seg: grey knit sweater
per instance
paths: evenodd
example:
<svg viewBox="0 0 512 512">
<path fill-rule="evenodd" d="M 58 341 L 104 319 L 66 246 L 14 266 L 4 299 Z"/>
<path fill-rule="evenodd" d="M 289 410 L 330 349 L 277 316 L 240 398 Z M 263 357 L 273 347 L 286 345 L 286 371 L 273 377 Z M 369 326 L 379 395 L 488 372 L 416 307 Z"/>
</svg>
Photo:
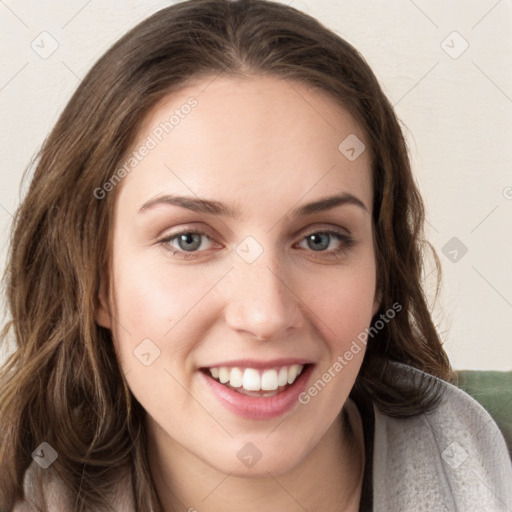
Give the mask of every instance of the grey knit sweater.
<svg viewBox="0 0 512 512">
<path fill-rule="evenodd" d="M 373 512 L 512 512 L 512 464 L 503 436 L 489 414 L 471 397 L 451 384 L 441 382 L 441 387 L 444 391 L 439 405 L 429 413 L 405 419 L 391 418 L 382 414 L 374 405 L 374 429 L 371 485 L 373 496 Z M 49 512 L 71 512 L 73 500 L 56 478 L 50 477 L 51 467 L 45 470 L 33 462 L 25 474 L 24 484 L 26 499 L 16 505 L 12 512 L 32 512 L 36 510 L 30 503 L 45 501 Z M 136 512 L 128 478 L 120 481 L 112 503 L 114 509 L 120 512 Z M 424 373 L 405 365 L 393 363 L 401 378 L 415 380 Z M 43 499 L 32 485 L 37 472 L 46 472 L 47 482 Z"/>
</svg>

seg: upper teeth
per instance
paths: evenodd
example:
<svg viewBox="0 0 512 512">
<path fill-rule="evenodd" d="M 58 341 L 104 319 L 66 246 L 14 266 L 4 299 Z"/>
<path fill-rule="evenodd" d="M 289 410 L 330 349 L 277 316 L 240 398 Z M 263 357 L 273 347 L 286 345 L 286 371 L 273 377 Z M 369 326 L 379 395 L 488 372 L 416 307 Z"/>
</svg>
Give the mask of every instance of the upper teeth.
<svg viewBox="0 0 512 512">
<path fill-rule="evenodd" d="M 301 373 L 304 366 L 296 364 L 289 366 L 284 366 L 279 368 L 269 369 L 261 371 L 253 368 L 223 367 L 213 367 L 208 369 L 212 377 L 219 380 L 222 384 L 229 383 L 233 387 L 239 388 L 242 387 L 246 390 L 251 391 L 258 391 L 262 390 L 267 391 L 275 390 L 280 386 L 284 386 L 288 384 L 292 384 Z"/>
</svg>

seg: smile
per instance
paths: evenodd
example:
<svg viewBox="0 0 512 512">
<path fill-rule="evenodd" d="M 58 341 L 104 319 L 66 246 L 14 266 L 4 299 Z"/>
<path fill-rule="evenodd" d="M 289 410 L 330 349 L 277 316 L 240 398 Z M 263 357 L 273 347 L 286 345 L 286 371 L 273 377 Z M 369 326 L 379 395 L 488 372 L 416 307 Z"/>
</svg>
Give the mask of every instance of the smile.
<svg viewBox="0 0 512 512">
<path fill-rule="evenodd" d="M 251 396 L 273 396 L 295 382 L 304 369 L 304 365 L 295 364 L 293 365 L 263 370 L 253 368 L 225 367 L 217 367 L 207 368 L 213 379 L 234 389 Z M 256 392 L 267 391 L 272 393 L 258 393 Z"/>
<path fill-rule="evenodd" d="M 202 368 L 199 373 L 209 390 L 222 405 L 235 414 L 242 417 L 261 420 L 275 418 L 289 411 L 298 404 L 298 396 L 305 388 L 313 370 L 314 364 L 294 364 L 262 369 L 250 367 L 236 366 L 230 367 L 222 366 Z"/>
</svg>

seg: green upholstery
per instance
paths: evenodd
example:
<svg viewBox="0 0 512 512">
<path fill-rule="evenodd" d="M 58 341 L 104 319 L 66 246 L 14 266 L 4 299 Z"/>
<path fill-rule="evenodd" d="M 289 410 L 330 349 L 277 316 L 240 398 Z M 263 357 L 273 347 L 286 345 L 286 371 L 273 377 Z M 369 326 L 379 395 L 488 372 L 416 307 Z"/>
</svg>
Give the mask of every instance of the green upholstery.
<svg viewBox="0 0 512 512">
<path fill-rule="evenodd" d="M 460 370 L 456 372 L 458 377 L 458 382 L 454 383 L 475 399 L 488 411 L 500 428 L 505 438 L 511 456 L 512 458 L 512 372 Z"/>
</svg>

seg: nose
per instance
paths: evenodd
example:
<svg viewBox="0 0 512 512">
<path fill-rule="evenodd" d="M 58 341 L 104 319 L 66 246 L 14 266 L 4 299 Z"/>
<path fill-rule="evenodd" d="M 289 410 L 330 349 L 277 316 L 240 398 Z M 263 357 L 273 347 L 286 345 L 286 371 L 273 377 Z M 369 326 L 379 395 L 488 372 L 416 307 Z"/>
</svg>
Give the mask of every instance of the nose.
<svg viewBox="0 0 512 512">
<path fill-rule="evenodd" d="M 289 273 L 284 272 L 275 255 L 266 250 L 255 262 L 248 263 L 238 257 L 225 285 L 227 303 L 225 313 L 227 324 L 234 330 L 259 340 L 271 340 L 286 336 L 289 332 L 302 326 L 303 318 L 301 305 L 302 301 L 294 287 Z"/>
</svg>

